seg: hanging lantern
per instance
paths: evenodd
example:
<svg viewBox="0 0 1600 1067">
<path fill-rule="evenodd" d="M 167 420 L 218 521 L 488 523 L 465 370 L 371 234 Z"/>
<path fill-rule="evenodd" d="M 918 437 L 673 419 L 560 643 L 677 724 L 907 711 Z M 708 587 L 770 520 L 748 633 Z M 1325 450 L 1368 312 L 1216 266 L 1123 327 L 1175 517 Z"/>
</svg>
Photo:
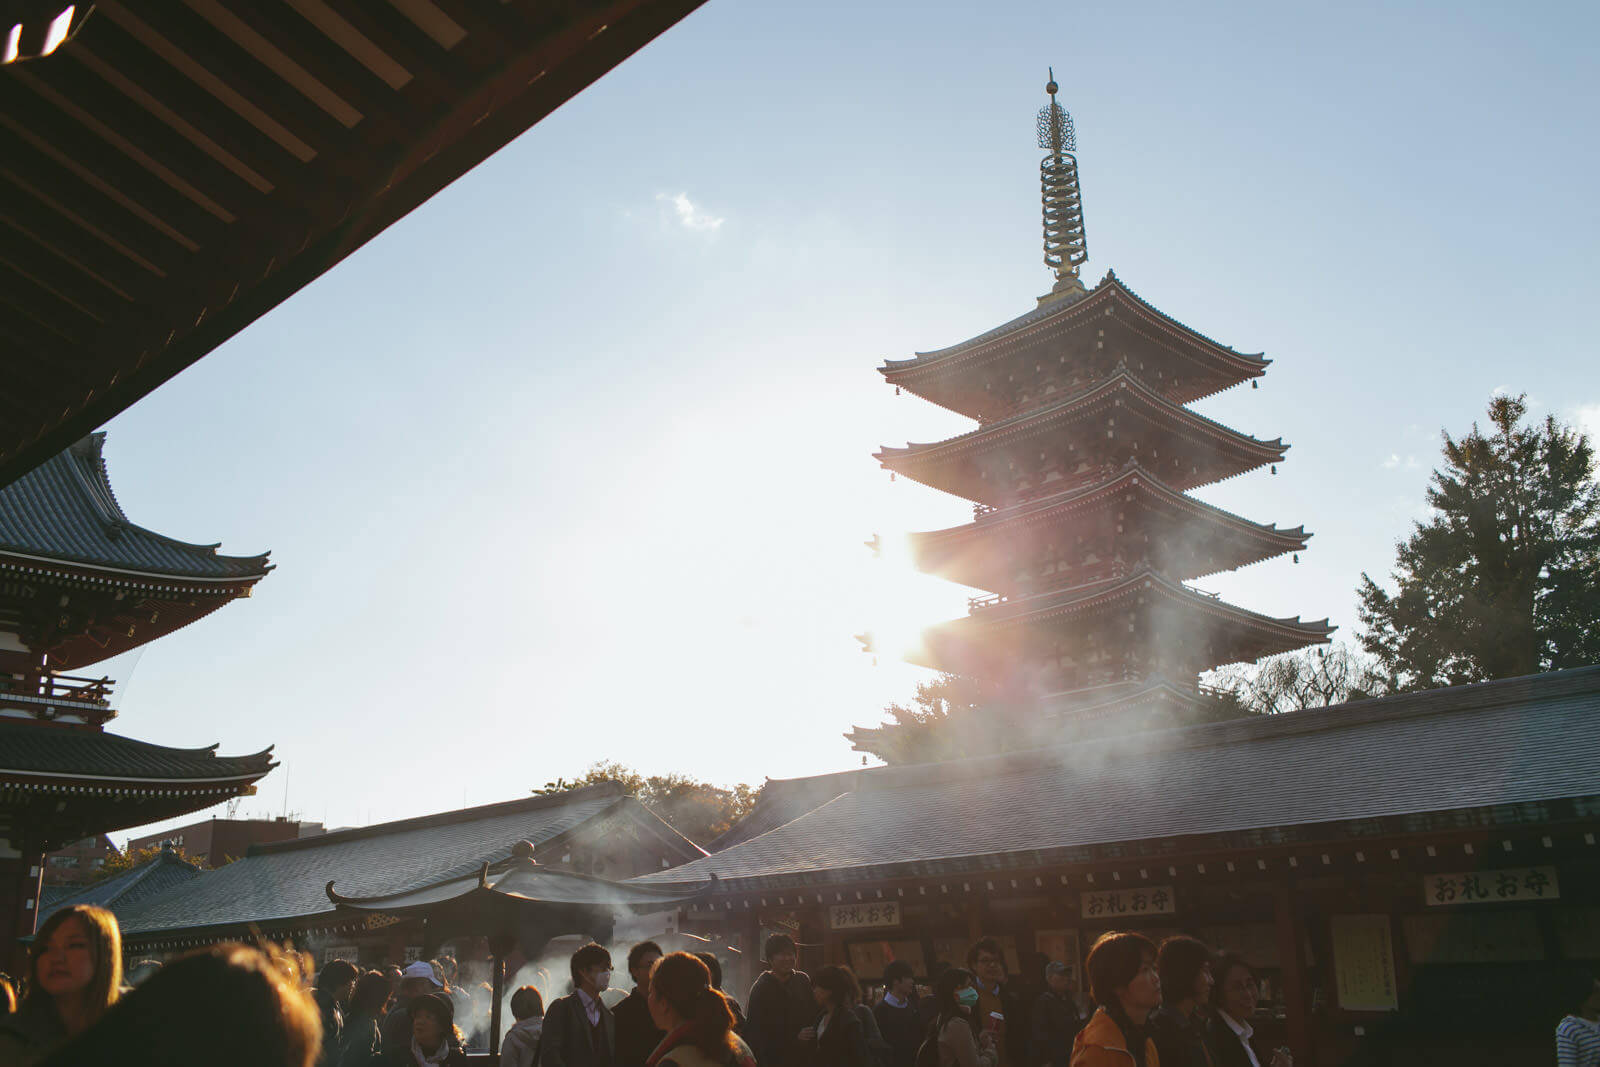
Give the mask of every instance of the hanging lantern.
<svg viewBox="0 0 1600 1067">
<path fill-rule="evenodd" d="M 1253 379 L 1251 383 L 1251 389 L 1259 389 L 1259 382 Z"/>
<path fill-rule="evenodd" d="M 1276 468 L 1275 464 L 1270 466 L 1270 472 L 1272 475 L 1276 475 Z"/>
</svg>

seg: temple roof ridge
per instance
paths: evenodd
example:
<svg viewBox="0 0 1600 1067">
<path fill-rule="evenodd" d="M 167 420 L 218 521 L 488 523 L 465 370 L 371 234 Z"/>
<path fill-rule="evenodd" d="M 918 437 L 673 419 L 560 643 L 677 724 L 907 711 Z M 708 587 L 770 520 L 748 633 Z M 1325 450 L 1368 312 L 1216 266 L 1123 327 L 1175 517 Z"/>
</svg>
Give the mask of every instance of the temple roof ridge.
<svg viewBox="0 0 1600 1067">
<path fill-rule="evenodd" d="M 200 544 L 182 541 L 131 522 L 114 494 L 103 452 L 105 433 L 96 431 L 0 489 L 0 552 L 119 571 L 199 579 L 258 579 L 273 569 L 268 552 L 247 556 L 219 555 L 220 543 Z"/>
</svg>

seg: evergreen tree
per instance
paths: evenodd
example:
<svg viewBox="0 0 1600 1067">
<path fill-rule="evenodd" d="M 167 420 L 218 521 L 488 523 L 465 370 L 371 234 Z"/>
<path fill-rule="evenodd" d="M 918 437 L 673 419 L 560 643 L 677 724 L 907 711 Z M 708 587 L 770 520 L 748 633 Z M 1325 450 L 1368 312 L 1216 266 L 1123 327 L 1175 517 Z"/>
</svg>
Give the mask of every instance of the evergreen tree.
<svg viewBox="0 0 1600 1067">
<path fill-rule="evenodd" d="M 1416 689 L 1467 683 L 1600 662 L 1600 486 L 1595 482 L 1594 453 L 1588 438 L 1549 418 L 1533 429 L 1520 425 L 1527 408 L 1525 397 L 1498 397 L 1487 408 L 1492 432 L 1486 435 L 1476 425 L 1459 441 L 1444 433 L 1444 468 L 1435 471 L 1426 497 L 1435 514 L 1398 547 L 1392 595 L 1364 573 L 1359 589 L 1362 643 L 1398 687 Z"/>
</svg>

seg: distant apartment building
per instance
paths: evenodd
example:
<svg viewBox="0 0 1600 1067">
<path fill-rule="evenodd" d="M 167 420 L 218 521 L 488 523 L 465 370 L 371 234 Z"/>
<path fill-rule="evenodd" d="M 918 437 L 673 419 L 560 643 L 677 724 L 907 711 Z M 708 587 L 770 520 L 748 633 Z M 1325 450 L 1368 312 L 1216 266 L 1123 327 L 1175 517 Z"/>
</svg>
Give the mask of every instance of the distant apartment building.
<svg viewBox="0 0 1600 1067">
<path fill-rule="evenodd" d="M 116 854 L 115 846 L 107 836 L 102 834 L 78 840 L 63 848 L 47 855 L 43 873 L 43 884 L 54 886 L 77 886 L 93 879 L 109 857 Z"/>
<path fill-rule="evenodd" d="M 179 849 L 194 863 L 213 868 L 244 856 L 251 845 L 284 841 L 320 835 L 326 831 L 322 823 L 293 820 L 283 817 L 268 819 L 227 819 L 213 818 L 145 837 L 129 840 L 128 849 L 135 850 L 167 844 Z"/>
</svg>

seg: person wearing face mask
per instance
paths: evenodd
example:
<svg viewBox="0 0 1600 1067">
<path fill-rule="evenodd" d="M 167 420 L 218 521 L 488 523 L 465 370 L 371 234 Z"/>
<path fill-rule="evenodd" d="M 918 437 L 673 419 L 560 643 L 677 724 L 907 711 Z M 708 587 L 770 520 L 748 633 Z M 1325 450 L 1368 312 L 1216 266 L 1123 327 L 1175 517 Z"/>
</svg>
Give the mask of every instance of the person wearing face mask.
<svg viewBox="0 0 1600 1067">
<path fill-rule="evenodd" d="M 616 1024 L 613 1016 L 599 995 L 611 986 L 612 962 L 608 950 L 591 941 L 579 948 L 571 957 L 570 968 L 575 992 L 554 1001 L 547 1007 L 541 1039 L 539 1064 L 543 1067 L 616 1067 Z"/>
<path fill-rule="evenodd" d="M 1133 932 L 1108 932 L 1098 937 L 1085 960 L 1092 994 L 1098 1008 L 1075 1040 L 1070 1067 L 1158 1067 L 1160 1060 L 1147 1025 L 1150 1014 L 1161 1004 L 1161 983 L 1157 968 L 1157 948 L 1147 938 Z"/>
<path fill-rule="evenodd" d="M 998 1067 L 999 1056 L 992 1033 L 981 1029 L 972 1016 L 979 1006 L 979 991 L 974 984 L 974 975 L 965 969 L 952 967 L 942 971 L 934 983 L 932 999 L 936 1008 L 935 1017 L 916 1062 L 932 1062 L 927 1046 L 931 1042 L 936 1050 L 940 1067 Z"/>
<path fill-rule="evenodd" d="M 1214 986 L 1210 949 L 1196 938 L 1178 935 L 1166 938 L 1159 947 L 1157 963 L 1161 984 L 1163 1003 L 1150 1017 L 1151 1032 L 1163 1067 L 1212 1067 L 1212 1060 L 1206 1044 L 1206 1012 Z"/>
<path fill-rule="evenodd" d="M 107 1011 L 118 998 L 122 976 L 120 931 L 115 917 L 107 910 L 85 904 L 59 909 L 42 923 L 29 952 L 29 982 L 27 994 L 16 1014 L 0 1023 L 0 1067 L 18 1067 L 36 1062 L 50 1049 L 85 1031 Z"/>
</svg>

